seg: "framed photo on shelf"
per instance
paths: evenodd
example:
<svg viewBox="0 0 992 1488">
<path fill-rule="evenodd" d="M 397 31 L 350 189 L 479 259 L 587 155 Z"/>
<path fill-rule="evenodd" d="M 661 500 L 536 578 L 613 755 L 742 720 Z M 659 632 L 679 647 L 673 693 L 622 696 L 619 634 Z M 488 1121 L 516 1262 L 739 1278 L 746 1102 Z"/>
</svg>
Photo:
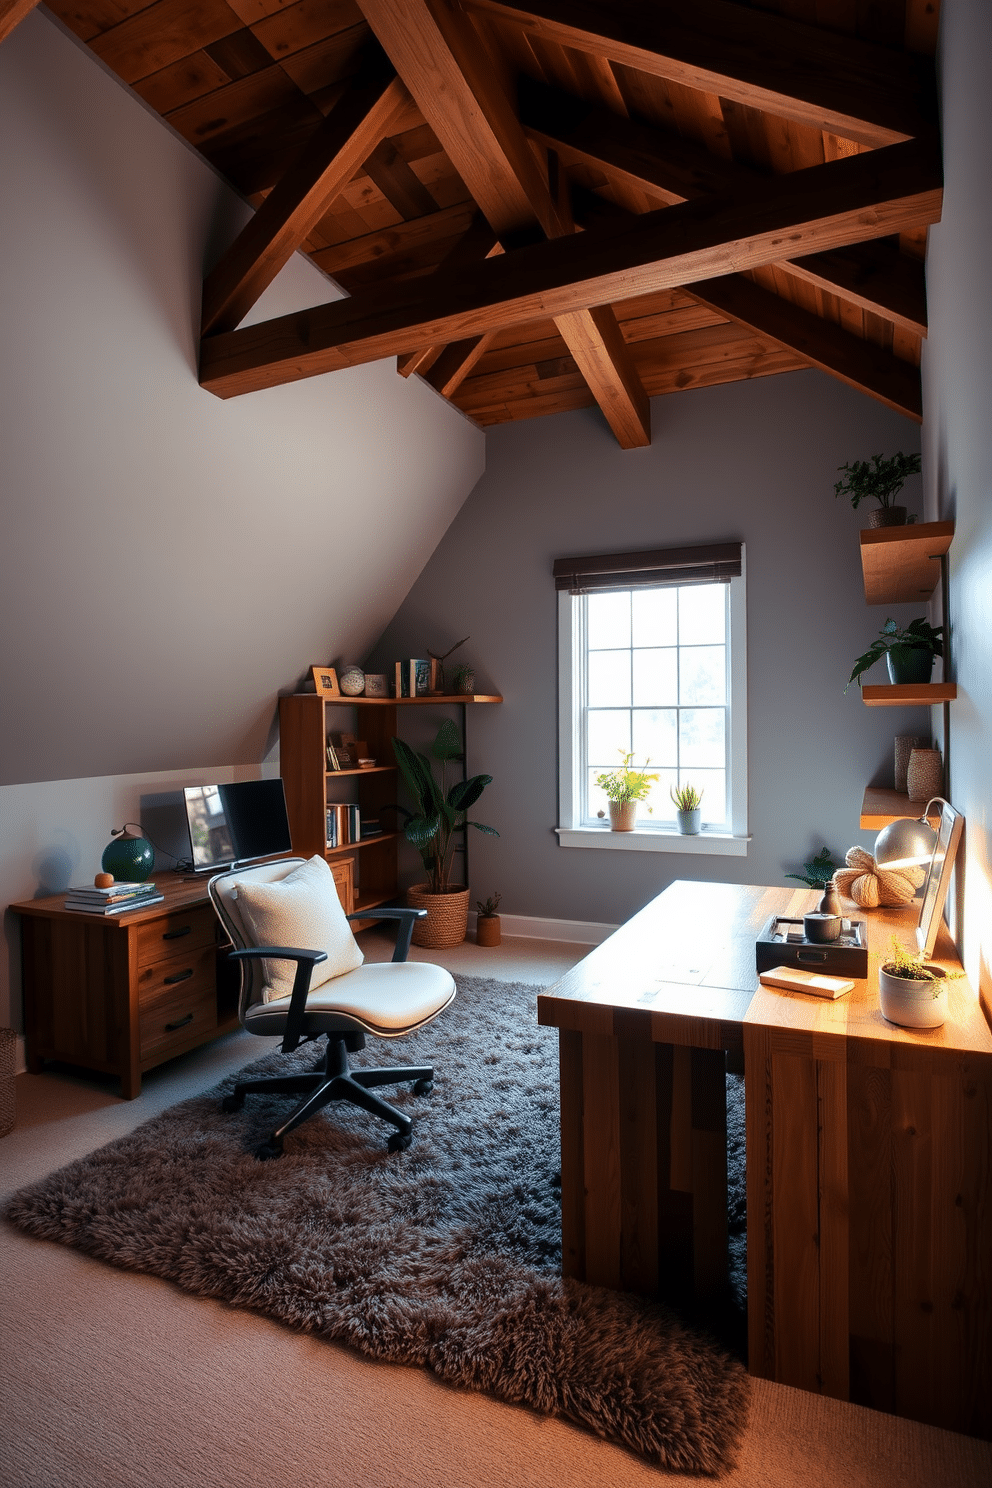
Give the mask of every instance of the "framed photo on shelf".
<svg viewBox="0 0 992 1488">
<path fill-rule="evenodd" d="M 333 667 L 319 666 L 312 666 L 312 674 L 318 696 L 338 698 L 342 696 L 338 683 L 336 671 Z"/>
<path fill-rule="evenodd" d="M 952 870 L 963 828 L 963 817 L 945 800 L 942 806 L 937 838 L 924 886 L 919 921 L 916 934 L 918 947 L 928 957 L 933 953 L 949 885 Z"/>
</svg>

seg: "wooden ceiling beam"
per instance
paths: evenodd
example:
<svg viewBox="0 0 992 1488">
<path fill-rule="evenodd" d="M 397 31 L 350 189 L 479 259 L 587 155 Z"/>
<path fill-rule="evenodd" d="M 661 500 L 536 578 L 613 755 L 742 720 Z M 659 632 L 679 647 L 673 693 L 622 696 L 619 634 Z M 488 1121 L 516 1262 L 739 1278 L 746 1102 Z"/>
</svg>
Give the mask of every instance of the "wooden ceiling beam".
<svg viewBox="0 0 992 1488">
<path fill-rule="evenodd" d="M 280 180 L 203 283 L 202 330 L 206 333 L 233 330 L 316 226 L 330 204 L 380 142 L 410 101 L 402 81 L 380 70 L 373 76 L 366 76 L 344 94 L 286 175 Z"/>
<path fill-rule="evenodd" d="M 875 147 L 934 132 L 937 124 L 933 60 L 878 46 L 853 37 L 724 0 L 653 0 L 649 5 L 640 0 L 528 0 L 525 6 L 509 0 L 469 0 L 470 7 L 518 26 L 525 34 L 656 76 Z"/>
<path fill-rule="evenodd" d="M 4 40 L 28 14 L 36 8 L 39 0 L 0 0 L 0 43 Z"/>
<path fill-rule="evenodd" d="M 467 338 L 438 350 L 438 354 L 432 366 L 424 374 L 424 380 L 443 396 L 450 398 L 479 361 L 494 339 L 495 331 L 480 336 Z"/>
<path fill-rule="evenodd" d="M 481 210 L 506 247 L 536 222 L 550 239 L 573 233 L 575 227 L 565 204 L 557 200 L 478 35 L 463 12 L 437 0 L 359 0 L 364 14 Z M 623 448 L 650 443 L 648 403 L 612 312 L 605 308 L 594 317 L 584 309 L 564 318 L 559 328 L 583 373 L 588 371 L 591 391 Z M 427 378 L 435 386 L 449 362 L 442 357 Z"/>
<path fill-rule="evenodd" d="M 586 105 L 564 93 L 524 80 L 520 90 L 521 120 L 528 134 L 543 145 L 561 152 L 567 161 L 580 160 L 639 190 L 647 189 L 673 204 L 722 190 L 743 189 L 747 180 L 764 181 L 769 177 L 751 167 L 717 157 L 691 141 L 619 117 L 602 108 Z M 782 263 L 790 274 L 923 337 L 927 334 L 925 279 L 922 265 L 890 250 L 886 245 L 864 245 Z"/>
<path fill-rule="evenodd" d="M 696 299 L 718 312 L 800 354 L 812 364 L 917 422 L 922 424 L 922 388 L 919 368 L 895 357 L 891 351 L 853 335 L 831 321 L 820 318 L 770 292 L 741 275 L 731 275 L 685 286 Z"/>
<path fill-rule="evenodd" d="M 450 276 L 430 276 L 372 295 L 324 305 L 262 324 L 204 339 L 201 352 L 201 384 L 224 397 L 495 330 L 608 304 L 781 260 L 784 249 L 796 253 L 822 252 L 939 220 L 942 192 L 939 158 L 928 143 L 912 141 L 751 184 L 748 193 L 688 202 L 579 234 L 522 248 Z"/>
</svg>

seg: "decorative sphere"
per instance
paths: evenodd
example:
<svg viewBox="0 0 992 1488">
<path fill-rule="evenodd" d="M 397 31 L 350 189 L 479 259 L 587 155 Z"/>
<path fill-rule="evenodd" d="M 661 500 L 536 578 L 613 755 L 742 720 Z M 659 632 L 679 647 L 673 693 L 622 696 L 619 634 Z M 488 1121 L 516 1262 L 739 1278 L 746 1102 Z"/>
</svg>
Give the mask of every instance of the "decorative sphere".
<svg viewBox="0 0 992 1488">
<path fill-rule="evenodd" d="M 145 882 L 148 878 L 154 866 L 154 850 L 150 842 L 144 837 L 126 830 L 111 841 L 102 853 L 101 866 L 104 872 L 112 874 L 112 881 L 127 882 Z"/>
<path fill-rule="evenodd" d="M 348 666 L 339 674 L 339 687 L 344 696 L 359 696 L 363 693 L 365 686 L 365 674 L 358 666 Z"/>
<path fill-rule="evenodd" d="M 100 872 L 95 875 L 94 882 L 94 886 L 101 889 L 112 887 L 114 882 L 112 874 L 105 872 Z"/>
</svg>

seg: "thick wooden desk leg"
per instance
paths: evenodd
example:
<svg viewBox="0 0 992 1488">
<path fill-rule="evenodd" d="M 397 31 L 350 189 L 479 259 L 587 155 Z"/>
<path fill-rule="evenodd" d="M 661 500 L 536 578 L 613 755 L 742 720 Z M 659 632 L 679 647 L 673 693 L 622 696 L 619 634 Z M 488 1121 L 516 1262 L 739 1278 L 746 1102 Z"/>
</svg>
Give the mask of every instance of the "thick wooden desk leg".
<svg viewBox="0 0 992 1488">
<path fill-rule="evenodd" d="M 560 1031 L 563 1249 L 563 1274 L 606 1286 L 652 1295 L 690 1291 L 704 1297 L 718 1292 L 727 1281 L 726 1102 L 724 1052 L 659 1045 L 645 1038 Z"/>
</svg>

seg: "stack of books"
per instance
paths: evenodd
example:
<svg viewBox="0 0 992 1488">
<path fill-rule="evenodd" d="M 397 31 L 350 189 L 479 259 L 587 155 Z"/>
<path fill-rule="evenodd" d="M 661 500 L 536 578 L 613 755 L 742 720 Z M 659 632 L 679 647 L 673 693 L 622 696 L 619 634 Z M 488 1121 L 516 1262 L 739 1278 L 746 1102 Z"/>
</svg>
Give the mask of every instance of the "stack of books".
<svg viewBox="0 0 992 1488">
<path fill-rule="evenodd" d="M 130 909 L 147 907 L 164 899 L 154 883 L 131 883 L 119 882 L 105 889 L 92 886 L 73 887 L 69 889 L 64 904 L 65 909 L 102 915 L 116 914 Z"/>
<path fill-rule="evenodd" d="M 359 805 L 352 803 L 341 803 L 327 807 L 326 820 L 326 847 L 333 848 L 358 842 L 362 834 Z"/>
<path fill-rule="evenodd" d="M 430 662 L 425 659 L 412 659 L 404 661 L 396 661 L 394 668 L 394 694 L 396 698 L 406 697 L 427 696 L 430 692 Z"/>
</svg>

